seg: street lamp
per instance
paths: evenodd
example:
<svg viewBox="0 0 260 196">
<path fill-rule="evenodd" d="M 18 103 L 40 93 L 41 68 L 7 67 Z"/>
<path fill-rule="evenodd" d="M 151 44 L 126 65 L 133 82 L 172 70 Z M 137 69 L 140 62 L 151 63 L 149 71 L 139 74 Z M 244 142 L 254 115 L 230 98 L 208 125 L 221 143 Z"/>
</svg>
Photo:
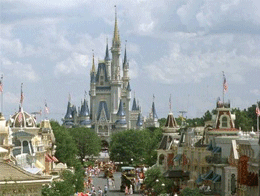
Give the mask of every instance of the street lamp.
<svg viewBox="0 0 260 196">
<path fill-rule="evenodd" d="M 156 182 L 159 182 L 159 179 L 156 179 Z"/>
<path fill-rule="evenodd" d="M 162 184 L 163 188 L 165 185 L 163 182 Z"/>
</svg>

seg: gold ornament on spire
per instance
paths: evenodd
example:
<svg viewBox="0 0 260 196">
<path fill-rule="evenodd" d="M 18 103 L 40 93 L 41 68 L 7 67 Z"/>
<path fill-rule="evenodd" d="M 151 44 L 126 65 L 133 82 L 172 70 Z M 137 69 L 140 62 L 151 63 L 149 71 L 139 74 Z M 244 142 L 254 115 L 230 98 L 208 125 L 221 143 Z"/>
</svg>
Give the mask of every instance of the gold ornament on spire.
<svg viewBox="0 0 260 196">
<path fill-rule="evenodd" d="M 117 12 L 116 5 L 114 6 L 115 8 L 115 21 L 114 32 L 113 45 L 120 45 L 120 38 L 118 29 L 117 16 Z"/>
</svg>

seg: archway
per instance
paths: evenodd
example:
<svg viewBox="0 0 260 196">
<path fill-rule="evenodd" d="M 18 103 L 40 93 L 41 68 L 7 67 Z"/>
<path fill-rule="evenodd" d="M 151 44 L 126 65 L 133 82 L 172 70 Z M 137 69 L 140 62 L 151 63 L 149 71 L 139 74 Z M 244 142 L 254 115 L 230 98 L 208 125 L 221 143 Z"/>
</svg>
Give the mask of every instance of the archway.
<svg viewBox="0 0 260 196">
<path fill-rule="evenodd" d="M 101 151 L 104 152 L 108 152 L 109 143 L 105 140 L 102 140 L 101 143 Z"/>
</svg>

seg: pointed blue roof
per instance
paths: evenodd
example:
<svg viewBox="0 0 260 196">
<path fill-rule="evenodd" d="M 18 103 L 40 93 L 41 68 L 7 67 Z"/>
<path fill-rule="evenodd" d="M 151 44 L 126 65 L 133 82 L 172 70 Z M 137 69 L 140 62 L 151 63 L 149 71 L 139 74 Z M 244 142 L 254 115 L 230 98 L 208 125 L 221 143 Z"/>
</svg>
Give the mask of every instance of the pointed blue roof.
<svg viewBox="0 0 260 196">
<path fill-rule="evenodd" d="M 106 49 L 106 55 L 104 60 L 106 61 L 110 61 L 111 60 L 109 56 L 108 44 L 107 42 Z"/>
<path fill-rule="evenodd" d="M 107 104 L 105 101 L 100 101 L 99 104 L 99 106 L 97 114 L 97 120 L 101 119 L 100 118 L 102 109 L 104 108 L 107 120 L 109 120 L 109 114 Z"/>
<path fill-rule="evenodd" d="M 88 105 L 86 99 L 84 99 L 84 101 L 81 107 L 80 116 L 86 117 L 89 116 L 89 110 Z"/>
<path fill-rule="evenodd" d="M 126 89 L 129 91 L 131 91 L 130 83 L 129 81 Z"/>
<path fill-rule="evenodd" d="M 153 101 L 152 107 L 153 119 L 158 119 L 158 118 L 155 107 L 155 103 Z"/>
<path fill-rule="evenodd" d="M 142 127 L 143 123 L 141 117 L 141 112 L 140 114 L 139 112 L 138 117 L 136 125 L 140 127 L 141 125 Z"/>
<path fill-rule="evenodd" d="M 140 110 L 139 109 L 136 103 L 136 99 L 134 98 L 132 107 L 132 111 L 136 110 Z"/>
<path fill-rule="evenodd" d="M 119 108 L 117 114 L 117 116 L 124 117 L 125 116 L 125 112 L 123 108 L 123 104 L 121 99 L 120 101 Z"/>
<path fill-rule="evenodd" d="M 64 118 L 67 119 L 71 119 L 72 117 L 72 110 L 70 100 L 68 103 L 67 110 L 66 114 Z"/>
<path fill-rule="evenodd" d="M 107 71 L 105 63 L 99 63 L 98 66 L 98 70 L 96 76 L 96 82 L 100 81 L 99 80 L 99 76 L 101 72 L 102 68 L 103 70 L 105 75 L 105 79 L 106 83 L 108 80 Z"/>
<path fill-rule="evenodd" d="M 96 77 L 94 72 L 91 72 L 91 83 L 95 83 L 96 81 Z"/>
<path fill-rule="evenodd" d="M 125 66 L 126 66 L 128 62 L 127 61 L 127 55 L 126 48 L 125 46 L 125 50 L 123 64 L 123 68 L 125 68 Z"/>
</svg>

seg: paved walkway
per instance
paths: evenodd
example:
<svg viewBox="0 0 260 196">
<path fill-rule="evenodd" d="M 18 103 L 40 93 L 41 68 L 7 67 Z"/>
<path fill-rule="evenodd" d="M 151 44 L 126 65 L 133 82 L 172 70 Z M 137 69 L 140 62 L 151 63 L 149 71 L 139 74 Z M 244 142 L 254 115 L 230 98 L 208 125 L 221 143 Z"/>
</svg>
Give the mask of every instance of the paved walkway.
<svg viewBox="0 0 260 196">
<path fill-rule="evenodd" d="M 121 196 L 125 195 L 124 192 L 120 192 L 121 178 L 121 172 L 116 172 L 115 174 L 114 172 L 115 184 L 115 189 L 114 189 L 111 187 L 109 187 L 109 191 L 107 195 L 110 196 Z M 93 183 L 95 187 L 96 192 L 97 191 L 99 186 L 100 186 L 103 191 L 104 191 L 104 187 L 107 183 L 107 179 L 105 178 L 103 178 L 103 172 L 101 172 L 99 177 L 93 177 Z M 134 194 L 131 196 L 139 196 L 142 194 Z"/>
</svg>

